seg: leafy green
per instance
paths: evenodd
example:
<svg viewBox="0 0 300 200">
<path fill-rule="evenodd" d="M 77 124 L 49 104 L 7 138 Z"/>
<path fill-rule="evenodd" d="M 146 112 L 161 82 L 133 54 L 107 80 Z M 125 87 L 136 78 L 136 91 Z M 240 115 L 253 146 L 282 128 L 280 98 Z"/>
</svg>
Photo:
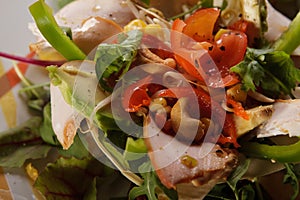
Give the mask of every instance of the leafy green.
<svg viewBox="0 0 300 200">
<path fill-rule="evenodd" d="M 124 154 L 124 158 L 127 160 L 135 160 L 140 159 L 140 158 L 145 156 L 148 151 L 143 138 L 133 139 L 132 137 L 128 137 L 126 142 L 126 146 Z"/>
<path fill-rule="evenodd" d="M 250 160 L 248 159 L 241 159 L 240 163 L 237 167 L 229 176 L 227 179 L 226 183 L 217 184 L 209 193 L 205 198 L 205 200 L 215 199 L 232 200 L 230 199 L 241 200 L 247 200 L 262 199 L 260 195 L 260 192 L 258 187 L 256 184 L 255 179 L 254 181 L 244 180 L 242 178 L 247 171 L 250 164 Z"/>
<path fill-rule="evenodd" d="M 100 84 L 102 88 L 110 92 L 112 92 L 113 85 L 109 85 L 107 80 L 112 76 L 116 76 L 116 79 L 120 79 L 121 75 L 127 72 L 137 53 L 137 50 L 141 41 L 142 36 L 142 32 L 138 30 L 134 30 L 127 33 L 127 35 L 122 35 L 124 34 L 119 35 L 118 42 L 114 44 L 110 44 L 104 43 L 100 44 L 97 49 L 94 60 L 96 63 L 95 67 L 97 76 L 99 80 L 99 84 Z"/>
<path fill-rule="evenodd" d="M 52 127 L 51 116 L 51 110 L 50 103 L 49 103 L 44 107 L 43 112 L 43 121 L 39 129 L 42 139 L 47 143 L 52 144 L 50 145 L 60 146 L 60 144 L 54 132 Z"/>
<path fill-rule="evenodd" d="M 5 167 L 22 167 L 26 160 L 30 160 L 35 159 L 45 158 L 48 154 L 51 149 L 51 146 L 47 145 L 45 145 L 39 144 L 41 145 L 30 145 L 15 147 L 16 149 L 10 153 L 5 156 L 3 156 L 3 151 L 1 152 L 0 161 L 0 166 Z"/>
<path fill-rule="evenodd" d="M 231 174 L 228 178 L 227 183 L 234 193 L 237 200 L 245 200 L 256 199 L 256 193 L 252 186 L 249 184 L 247 184 L 241 187 L 238 187 L 238 184 L 240 180 L 241 180 L 243 176 L 247 171 L 249 167 L 250 163 L 250 160 L 248 159 L 244 160 L 239 161 L 241 162 L 237 167 Z"/>
<path fill-rule="evenodd" d="M 148 199 L 154 200 L 159 199 L 169 199 L 173 200 L 178 199 L 177 192 L 173 190 L 168 189 L 164 186 L 161 183 L 153 169 L 151 164 L 152 163 L 149 162 L 142 164 L 139 169 L 139 170 L 141 174 L 144 179 L 143 185 L 132 188 L 129 193 L 129 199 L 131 200 L 135 200 L 137 197 L 146 195 Z"/>
<path fill-rule="evenodd" d="M 237 167 L 231 174 L 228 178 L 227 183 L 230 187 L 236 194 L 237 197 L 238 195 L 236 188 L 238 182 L 243 176 L 247 171 L 250 164 L 250 160 L 248 159 L 240 163 Z"/>
<path fill-rule="evenodd" d="M 291 184 L 292 188 L 293 188 L 294 192 L 291 198 L 291 200 L 292 200 L 296 199 L 299 193 L 299 173 L 297 177 L 297 174 L 294 168 L 294 165 L 292 164 L 285 163 L 286 173 L 284 176 L 283 184 L 284 183 L 288 184 L 287 183 Z"/>
<path fill-rule="evenodd" d="M 74 157 L 78 159 L 82 159 L 89 156 L 90 155 L 89 152 L 83 144 L 77 133 L 74 139 L 74 141 L 70 148 L 66 150 L 62 149 L 63 148 L 58 148 L 59 153 L 61 156 L 68 157 Z"/>
<path fill-rule="evenodd" d="M 140 0 L 147 5 L 150 5 L 150 1 L 152 0 Z"/>
<path fill-rule="evenodd" d="M 255 91 L 258 87 L 262 89 L 265 94 L 272 97 L 277 98 L 281 95 L 292 95 L 292 89 L 295 89 L 296 83 L 300 81 L 300 70 L 295 67 L 293 62 L 289 55 L 282 51 L 275 51 L 272 49 L 256 49 L 248 48 L 244 59 L 242 62 L 231 68 L 231 71 L 239 74 L 242 80 L 242 88 L 246 91 L 250 90 Z"/>
<path fill-rule="evenodd" d="M 67 158 L 61 157 L 54 163 L 48 164 L 46 168 L 40 173 L 34 185 L 38 189 L 43 193 L 46 198 L 50 200 L 54 199 L 58 200 L 61 199 L 63 200 L 70 199 L 74 200 L 79 199 L 83 199 L 84 197 L 88 197 L 87 192 L 93 191 L 95 193 L 94 189 L 89 186 L 93 185 L 96 177 L 101 177 L 110 175 L 113 172 L 93 158 L 87 157 L 83 159 Z"/>
<path fill-rule="evenodd" d="M 39 127 L 41 123 L 41 117 L 32 117 L 32 118 L 20 125 L 14 128 L 4 131 L 0 133 L 0 166 L 5 167 L 20 167 L 24 164 L 27 159 L 37 159 L 46 157 L 51 148 L 52 147 L 44 145 L 39 132 Z"/>
</svg>

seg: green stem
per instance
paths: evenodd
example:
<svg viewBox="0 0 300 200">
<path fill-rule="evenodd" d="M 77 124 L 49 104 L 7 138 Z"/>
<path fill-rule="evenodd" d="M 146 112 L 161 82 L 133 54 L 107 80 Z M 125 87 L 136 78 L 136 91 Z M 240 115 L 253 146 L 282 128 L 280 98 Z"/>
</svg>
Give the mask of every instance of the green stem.
<svg viewBox="0 0 300 200">
<path fill-rule="evenodd" d="M 300 12 L 298 12 L 298 13 L 291 23 L 288 28 L 273 45 L 274 50 L 280 50 L 290 54 L 300 45 Z"/>
</svg>

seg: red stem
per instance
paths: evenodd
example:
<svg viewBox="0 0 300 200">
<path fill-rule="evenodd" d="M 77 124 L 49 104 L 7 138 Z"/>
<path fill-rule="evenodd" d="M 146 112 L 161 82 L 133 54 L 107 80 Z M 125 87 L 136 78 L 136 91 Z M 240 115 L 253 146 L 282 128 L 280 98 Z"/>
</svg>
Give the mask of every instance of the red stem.
<svg viewBox="0 0 300 200">
<path fill-rule="evenodd" d="M 21 62 L 25 62 L 25 63 L 37 65 L 42 66 L 57 65 L 59 66 L 65 63 L 65 61 L 52 61 L 42 60 L 30 58 L 23 57 L 10 54 L 2 52 L 0 52 L 0 57 L 8 58 L 9 59 L 16 60 Z"/>
</svg>

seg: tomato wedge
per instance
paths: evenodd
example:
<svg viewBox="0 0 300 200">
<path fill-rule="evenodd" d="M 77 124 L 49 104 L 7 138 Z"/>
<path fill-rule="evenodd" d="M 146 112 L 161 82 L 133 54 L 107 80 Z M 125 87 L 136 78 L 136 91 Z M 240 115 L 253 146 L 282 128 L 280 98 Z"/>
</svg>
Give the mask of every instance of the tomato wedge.
<svg viewBox="0 0 300 200">
<path fill-rule="evenodd" d="M 247 36 L 244 32 L 232 30 L 228 30 L 224 32 L 214 44 L 215 44 L 211 51 L 209 51 L 209 53 L 221 71 L 222 70 L 226 70 L 242 61 L 246 52 L 247 46 Z"/>
<path fill-rule="evenodd" d="M 214 8 L 206 8 L 204 9 L 200 9 L 194 13 L 188 18 L 185 21 L 186 25 L 183 29 L 183 33 L 190 37 L 191 37 L 198 42 L 205 42 L 203 41 L 213 42 L 213 37 L 214 39 L 213 33 L 215 25 L 219 17 L 220 13 L 220 9 Z"/>
</svg>

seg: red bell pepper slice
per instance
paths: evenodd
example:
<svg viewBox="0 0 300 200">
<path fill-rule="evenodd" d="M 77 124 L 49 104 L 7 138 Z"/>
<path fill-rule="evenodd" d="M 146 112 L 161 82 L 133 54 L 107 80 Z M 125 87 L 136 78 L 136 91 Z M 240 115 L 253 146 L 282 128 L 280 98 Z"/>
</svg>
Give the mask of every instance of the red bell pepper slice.
<svg viewBox="0 0 300 200">
<path fill-rule="evenodd" d="M 152 77 L 150 76 L 148 76 L 128 86 L 125 90 L 123 94 L 122 105 L 123 103 L 123 108 L 128 112 L 137 112 L 141 106 L 149 106 L 151 101 L 151 99 L 148 94 L 147 91 L 147 86 L 151 83 Z"/>
</svg>

